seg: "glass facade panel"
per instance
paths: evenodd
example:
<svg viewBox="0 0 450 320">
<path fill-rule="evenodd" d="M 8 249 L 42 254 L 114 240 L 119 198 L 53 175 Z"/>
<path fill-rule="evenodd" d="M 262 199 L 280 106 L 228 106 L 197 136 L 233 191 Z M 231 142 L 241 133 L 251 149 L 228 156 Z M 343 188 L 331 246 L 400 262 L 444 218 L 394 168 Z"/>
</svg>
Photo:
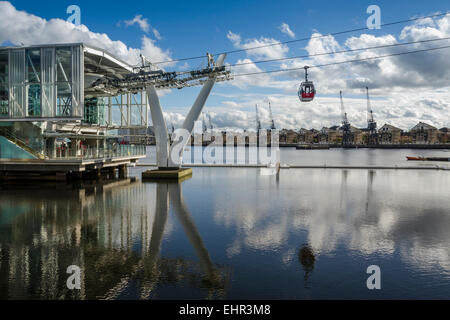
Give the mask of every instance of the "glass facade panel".
<svg viewBox="0 0 450 320">
<path fill-rule="evenodd" d="M 27 86 L 28 106 L 28 116 L 33 117 L 38 117 L 42 115 L 41 108 L 41 85 L 39 84 L 30 84 Z"/>
<path fill-rule="evenodd" d="M 126 127 L 130 126 L 129 125 L 129 107 L 128 109 L 129 103 L 129 95 L 127 94 L 125 94 L 120 97 L 122 102 L 120 110 L 121 110 L 121 126 Z"/>
<path fill-rule="evenodd" d="M 57 81 L 60 82 L 71 82 L 72 80 L 72 49 L 70 48 L 57 48 L 56 51 L 57 76 Z"/>
<path fill-rule="evenodd" d="M 43 117 L 50 117 L 48 118 L 54 117 L 54 109 L 53 111 L 55 104 L 55 91 L 54 84 L 42 84 L 42 109 Z"/>
<path fill-rule="evenodd" d="M 9 57 L 9 52 L 5 50 L 6 51 L 0 51 L 0 117 L 8 117 L 9 115 Z"/>
<path fill-rule="evenodd" d="M 57 100 L 56 117 L 72 117 L 72 103 L 73 99 L 72 94 L 72 48 L 56 48 L 56 64 L 57 96 Z"/>
<path fill-rule="evenodd" d="M 129 108 L 130 108 L 130 125 L 133 126 L 145 126 L 146 122 L 146 107 L 145 109 L 146 103 L 144 106 L 144 93 L 139 93 L 135 94 L 131 94 L 130 97 L 130 102 L 131 104 Z"/>
<path fill-rule="evenodd" d="M 142 109 L 143 115 L 143 117 L 141 125 L 142 126 L 147 128 L 148 126 L 148 112 L 149 108 L 148 105 L 148 101 L 146 91 L 142 91 L 141 94 L 141 100 L 143 111 Z"/>
<path fill-rule="evenodd" d="M 122 126 L 123 121 L 122 104 L 122 96 L 115 96 L 117 97 L 112 97 L 110 98 L 110 102 L 111 114 L 110 125 L 115 126 Z"/>
<path fill-rule="evenodd" d="M 26 118 L 26 109 L 25 86 L 25 50 L 21 49 L 16 50 L 11 50 L 10 53 L 10 117 L 15 118 Z"/>
<path fill-rule="evenodd" d="M 42 111 L 43 117 L 54 117 L 55 113 L 56 98 L 55 93 L 55 69 L 54 48 L 44 48 L 42 51 Z"/>
<path fill-rule="evenodd" d="M 27 92 L 27 100 L 28 104 L 27 115 L 31 117 L 39 117 L 42 115 L 41 102 L 41 49 L 34 49 L 32 50 L 27 50 L 26 52 Z"/>
<path fill-rule="evenodd" d="M 135 94 L 126 94 L 109 98 L 108 111 L 106 118 L 106 122 L 109 126 L 126 128 L 141 127 L 147 127 L 148 123 L 148 117 L 147 98 L 145 92 L 139 92 Z"/>
<path fill-rule="evenodd" d="M 40 83 L 41 73 L 41 50 L 39 49 L 35 49 L 31 50 L 27 50 L 26 54 L 27 76 L 27 81 L 30 83 Z"/>
<path fill-rule="evenodd" d="M 82 95 L 82 87 L 84 87 L 84 75 L 81 47 L 77 46 L 78 47 L 73 47 L 72 80 L 73 87 L 72 88 L 72 98 L 73 104 L 72 108 L 73 112 L 73 116 L 78 117 L 83 117 L 83 103 L 84 98 Z"/>
<path fill-rule="evenodd" d="M 99 97 L 97 98 L 93 98 L 85 99 L 84 108 L 85 108 L 84 113 L 84 122 L 91 124 L 96 124 L 104 126 L 106 125 L 106 119 L 105 115 L 107 103 L 108 99 L 103 97 Z"/>
<path fill-rule="evenodd" d="M 70 117 L 72 114 L 72 95 L 71 84 L 69 83 L 59 83 L 58 81 L 57 86 L 57 105 L 56 116 L 59 117 Z"/>
<path fill-rule="evenodd" d="M 142 121 L 141 120 L 142 107 L 139 105 L 132 105 L 130 106 L 131 110 L 131 126 L 140 126 Z"/>
</svg>

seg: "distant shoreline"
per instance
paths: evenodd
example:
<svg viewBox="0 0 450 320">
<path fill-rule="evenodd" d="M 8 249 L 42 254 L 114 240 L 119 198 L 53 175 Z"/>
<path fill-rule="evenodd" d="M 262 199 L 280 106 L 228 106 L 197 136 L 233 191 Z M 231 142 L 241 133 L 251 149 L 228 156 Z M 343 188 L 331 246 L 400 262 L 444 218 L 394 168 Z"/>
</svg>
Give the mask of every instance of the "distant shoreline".
<svg viewBox="0 0 450 320">
<path fill-rule="evenodd" d="M 329 146 L 330 149 L 392 149 L 390 150 L 398 149 L 402 149 L 425 150 L 450 150 L 450 144 L 414 144 L 392 145 L 381 145 L 373 146 L 361 145 L 349 146 L 345 147 L 341 145 L 327 145 L 313 144 L 312 147 L 323 147 Z M 279 148 L 295 148 L 302 145 L 308 145 L 306 144 L 286 144 L 280 143 Z M 156 146 L 156 144 L 151 144 L 147 146 Z M 245 147 L 249 147 L 249 145 L 245 145 Z M 312 150 L 319 150 L 313 148 Z M 205 147 L 208 145 L 202 145 Z M 272 147 L 269 144 L 268 147 Z M 303 149 L 305 150 L 309 150 L 311 149 Z"/>
<path fill-rule="evenodd" d="M 341 145 L 329 145 L 330 149 L 403 149 L 426 150 L 450 150 L 450 144 L 402 144 L 400 145 L 379 145 L 373 146 L 363 145 L 347 146 L 345 147 Z"/>
</svg>

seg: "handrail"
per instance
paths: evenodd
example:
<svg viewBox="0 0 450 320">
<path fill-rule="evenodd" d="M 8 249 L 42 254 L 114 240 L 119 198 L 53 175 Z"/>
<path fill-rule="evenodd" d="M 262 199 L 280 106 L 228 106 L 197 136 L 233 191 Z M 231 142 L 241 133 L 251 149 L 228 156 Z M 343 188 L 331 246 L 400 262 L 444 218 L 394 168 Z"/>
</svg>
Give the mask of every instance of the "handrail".
<svg viewBox="0 0 450 320">
<path fill-rule="evenodd" d="M 71 148 L 63 146 L 52 149 L 45 150 L 46 155 L 45 155 L 47 159 L 56 160 L 64 159 L 79 160 L 91 160 L 108 159 L 128 157 L 137 156 L 146 156 L 146 145 L 116 145 L 105 148 L 87 147 L 75 148 Z"/>
<path fill-rule="evenodd" d="M 64 146 L 57 147 L 44 150 L 44 153 L 40 153 L 27 143 L 25 142 L 19 137 L 9 128 L 0 128 L 0 133 L 11 142 L 17 145 L 26 151 L 40 159 L 58 160 L 61 159 L 70 159 L 93 160 L 139 156 L 146 156 L 146 145 L 122 145 L 118 144 L 109 146 L 105 148 L 101 148 L 84 146 L 76 148 L 71 148 Z"/>
</svg>

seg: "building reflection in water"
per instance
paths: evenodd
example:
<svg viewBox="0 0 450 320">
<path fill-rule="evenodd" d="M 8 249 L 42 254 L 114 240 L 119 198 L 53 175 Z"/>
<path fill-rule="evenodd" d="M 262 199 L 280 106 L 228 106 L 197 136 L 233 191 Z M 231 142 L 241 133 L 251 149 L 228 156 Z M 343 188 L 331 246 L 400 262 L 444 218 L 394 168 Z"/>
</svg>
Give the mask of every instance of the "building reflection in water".
<svg viewBox="0 0 450 320">
<path fill-rule="evenodd" d="M 383 298 L 416 298 L 425 292 L 424 297 L 445 298 L 450 290 L 450 214 L 449 181 L 447 172 L 434 171 L 340 170 L 282 170 L 278 184 L 275 178 L 260 176 L 257 169 L 198 168 L 183 190 L 179 184 L 148 183 L 126 180 L 79 186 L 66 185 L 54 187 L 6 187 L 0 184 L 0 298 L 27 299 L 159 299 L 170 298 L 179 299 L 226 298 L 233 299 L 326 298 L 371 298 L 365 286 L 367 265 L 379 264 L 387 275 L 392 273 L 390 289 L 382 289 Z M 73 292 L 66 289 L 66 267 L 76 264 L 82 268 L 82 290 Z M 303 278 L 307 290 L 298 283 Z M 231 286 L 231 265 L 233 282 Z"/>
<path fill-rule="evenodd" d="M 131 180 L 122 180 L 88 184 L 80 186 L 66 185 L 26 187 L 2 186 L 0 193 L 0 299 L 109 299 L 128 298 L 153 299 L 158 286 L 170 285 L 179 286 L 188 286 L 203 293 L 201 298 L 224 298 L 229 276 L 227 268 L 214 265 L 182 197 L 181 185 L 162 183 L 147 185 Z M 174 212 L 197 256 L 199 263 L 182 257 L 170 258 L 161 255 L 160 250 L 167 227 L 170 206 Z M 81 268 L 82 289 L 73 291 L 66 289 L 67 267 L 75 264 Z M 148 194 L 148 189 L 156 192 L 155 197 Z"/>
</svg>

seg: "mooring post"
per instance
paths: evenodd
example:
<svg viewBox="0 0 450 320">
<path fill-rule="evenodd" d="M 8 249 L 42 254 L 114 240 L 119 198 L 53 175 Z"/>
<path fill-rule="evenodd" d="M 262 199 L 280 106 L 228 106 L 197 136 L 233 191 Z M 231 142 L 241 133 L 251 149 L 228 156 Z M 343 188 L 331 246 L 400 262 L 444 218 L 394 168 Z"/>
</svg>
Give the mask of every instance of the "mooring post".
<svg viewBox="0 0 450 320">
<path fill-rule="evenodd" d="M 119 178 L 122 179 L 123 179 L 127 178 L 128 174 L 128 169 L 126 165 L 120 165 L 119 168 Z"/>
</svg>

